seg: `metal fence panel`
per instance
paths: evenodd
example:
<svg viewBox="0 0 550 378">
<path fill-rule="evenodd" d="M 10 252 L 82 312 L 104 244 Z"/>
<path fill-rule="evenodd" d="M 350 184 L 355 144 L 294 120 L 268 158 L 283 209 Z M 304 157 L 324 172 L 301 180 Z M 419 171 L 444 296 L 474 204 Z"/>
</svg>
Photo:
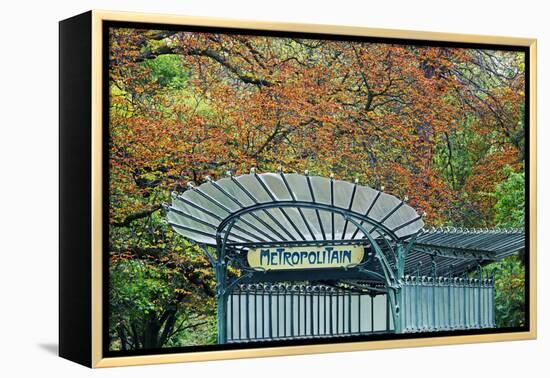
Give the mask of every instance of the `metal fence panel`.
<svg viewBox="0 0 550 378">
<path fill-rule="evenodd" d="M 256 284 L 239 286 L 228 297 L 228 329 L 227 334 L 229 342 L 321 337 L 367 334 L 378 332 L 389 332 L 394 330 L 386 294 L 371 296 L 365 293 L 319 285 L 314 286 L 296 285 L 268 285 Z"/>
<path fill-rule="evenodd" d="M 388 297 L 384 292 L 373 296 L 367 293 L 319 285 L 287 285 L 254 284 L 237 286 L 228 297 L 227 335 L 229 342 L 233 342 L 338 336 L 393 332 L 394 326 Z M 459 278 L 415 276 L 406 276 L 402 282 L 400 300 L 402 331 L 406 333 L 485 328 L 495 327 L 494 308 L 494 282 L 490 279 Z"/>
<path fill-rule="evenodd" d="M 430 277 L 424 276 L 406 276 L 402 285 L 401 296 L 401 306 L 404 312 L 401 319 L 403 332 L 419 332 L 484 328 L 494 328 L 494 282 L 490 279 L 464 278 Z"/>
</svg>

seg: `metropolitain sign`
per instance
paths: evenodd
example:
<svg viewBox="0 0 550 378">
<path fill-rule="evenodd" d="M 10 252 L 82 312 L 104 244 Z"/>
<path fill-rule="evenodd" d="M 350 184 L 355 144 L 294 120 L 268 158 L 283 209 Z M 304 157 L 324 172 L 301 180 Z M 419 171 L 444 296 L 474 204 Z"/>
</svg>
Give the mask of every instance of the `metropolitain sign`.
<svg viewBox="0 0 550 378">
<path fill-rule="evenodd" d="M 364 246 L 358 245 L 342 245 L 340 246 L 317 246 L 284 248 L 285 247 L 267 248 L 257 248 L 249 250 L 247 256 L 248 263 L 250 267 L 264 270 L 281 270 L 304 269 L 333 268 L 340 268 L 361 263 L 364 256 Z"/>
</svg>

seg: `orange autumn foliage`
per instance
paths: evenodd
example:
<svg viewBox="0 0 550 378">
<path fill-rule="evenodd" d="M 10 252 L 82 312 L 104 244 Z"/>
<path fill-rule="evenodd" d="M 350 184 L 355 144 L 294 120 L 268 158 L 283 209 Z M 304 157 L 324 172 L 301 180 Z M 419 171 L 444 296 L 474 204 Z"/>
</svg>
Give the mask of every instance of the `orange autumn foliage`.
<svg viewBox="0 0 550 378">
<path fill-rule="evenodd" d="M 509 165 L 519 170 L 523 159 L 522 116 L 524 78 L 516 52 L 489 53 L 473 49 L 222 34 L 115 29 L 111 34 L 110 67 L 111 92 L 110 149 L 112 211 L 110 221 L 115 223 L 166 199 L 171 190 L 181 190 L 189 180 L 201 184 L 207 175 L 217 178 L 228 170 L 240 175 L 255 166 L 259 171 L 272 171 L 281 166 L 288 172 L 308 170 L 314 174 L 326 176 L 333 172 L 337 178 L 350 181 L 357 178 L 364 184 L 376 187 L 385 186 L 386 190 L 400 197 L 409 196 L 411 205 L 428 214 L 428 223 L 435 225 L 458 223 L 453 215 L 467 205 L 481 214 L 486 225 L 491 222 L 492 200 L 483 194 L 493 192 L 495 184 L 503 180 L 503 167 Z M 438 165 L 437 145 L 444 134 L 453 135 L 470 118 L 476 118 L 471 132 L 480 140 L 465 151 L 476 159 L 461 188 L 454 187 Z M 184 83 L 177 89 L 155 80 L 155 61 L 166 55 L 176 56 Z M 496 57 L 511 70 L 509 74 L 489 64 Z"/>
</svg>

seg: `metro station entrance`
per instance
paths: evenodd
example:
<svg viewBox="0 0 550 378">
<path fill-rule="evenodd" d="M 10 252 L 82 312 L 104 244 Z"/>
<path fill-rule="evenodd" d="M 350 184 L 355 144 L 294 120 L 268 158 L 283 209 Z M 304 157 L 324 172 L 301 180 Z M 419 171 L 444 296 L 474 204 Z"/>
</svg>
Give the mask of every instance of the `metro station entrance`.
<svg viewBox="0 0 550 378">
<path fill-rule="evenodd" d="M 494 278 L 482 272 L 481 264 L 500 259 L 524 248 L 524 232 L 519 230 L 424 229 L 423 217 L 404 200 L 365 186 L 329 178 L 280 172 L 259 174 L 252 170 L 250 174 L 235 177 L 231 175 L 216 181 L 210 179 L 198 187 L 192 185 L 182 194 L 174 194 L 171 205 L 166 208 L 168 222 L 177 232 L 199 244 L 215 270 L 218 323 L 218 343 L 224 343 L 309 338 L 337 337 L 381 333 L 428 332 L 435 331 L 494 327 Z"/>
</svg>

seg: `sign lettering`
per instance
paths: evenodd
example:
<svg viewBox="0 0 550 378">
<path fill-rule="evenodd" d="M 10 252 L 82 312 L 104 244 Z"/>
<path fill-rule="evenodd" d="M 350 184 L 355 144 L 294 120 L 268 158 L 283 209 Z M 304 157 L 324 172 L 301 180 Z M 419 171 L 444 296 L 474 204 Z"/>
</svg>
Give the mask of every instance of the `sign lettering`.
<svg viewBox="0 0 550 378">
<path fill-rule="evenodd" d="M 340 246 L 306 247 L 298 247 L 286 248 L 282 247 L 272 248 L 258 248 L 249 250 L 247 256 L 249 267 L 269 270 L 314 269 L 319 268 L 332 268 L 345 267 L 354 264 L 358 264 L 362 261 L 364 254 L 364 246 L 350 245 L 344 245 Z"/>
</svg>

